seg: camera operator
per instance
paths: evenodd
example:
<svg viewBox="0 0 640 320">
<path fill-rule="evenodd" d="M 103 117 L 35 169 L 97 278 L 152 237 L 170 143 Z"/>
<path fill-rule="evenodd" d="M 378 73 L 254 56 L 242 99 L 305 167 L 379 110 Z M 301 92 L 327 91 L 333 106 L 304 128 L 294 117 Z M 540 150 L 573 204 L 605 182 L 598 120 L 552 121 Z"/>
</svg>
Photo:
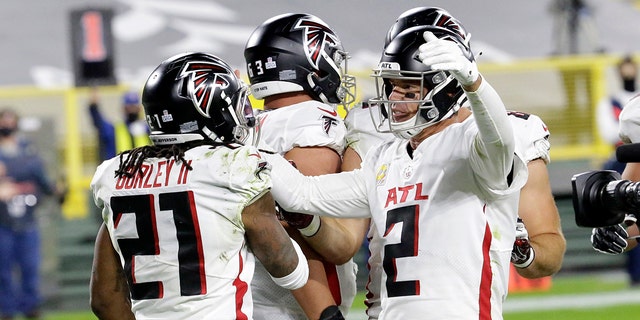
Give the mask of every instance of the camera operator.
<svg viewBox="0 0 640 320">
<path fill-rule="evenodd" d="M 619 254 L 634 249 L 638 244 L 638 236 L 640 236 L 640 232 L 636 223 L 637 219 L 640 215 L 635 213 L 625 215 L 625 220 L 621 223 L 616 225 L 596 228 L 593 229 L 591 239 L 592 245 L 594 249 L 600 252 L 608 254 Z M 640 99 L 640 95 L 637 95 L 630 99 L 620 114 L 619 135 L 621 139 L 624 143 L 640 143 Z M 635 159 L 640 159 L 640 144 L 638 144 L 637 152 L 631 149 L 628 149 L 634 153 L 627 156 L 630 160 L 618 159 L 624 162 L 628 162 L 621 176 L 622 180 L 636 181 L 640 181 L 640 161 Z M 631 285 L 640 285 L 640 276 L 635 276 L 631 273 Z M 619 159 L 622 152 L 617 152 Z"/>
</svg>

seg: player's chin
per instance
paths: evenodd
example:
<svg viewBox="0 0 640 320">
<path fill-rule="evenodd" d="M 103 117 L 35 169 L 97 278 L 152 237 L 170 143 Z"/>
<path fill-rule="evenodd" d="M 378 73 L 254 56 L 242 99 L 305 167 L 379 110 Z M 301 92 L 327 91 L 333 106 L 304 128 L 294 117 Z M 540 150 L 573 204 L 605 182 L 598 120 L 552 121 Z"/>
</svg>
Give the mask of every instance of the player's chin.
<svg viewBox="0 0 640 320">
<path fill-rule="evenodd" d="M 394 111 L 392 114 L 393 120 L 393 122 L 400 123 L 402 123 L 412 118 L 412 115 L 409 114 L 404 112 L 398 112 Z"/>
</svg>

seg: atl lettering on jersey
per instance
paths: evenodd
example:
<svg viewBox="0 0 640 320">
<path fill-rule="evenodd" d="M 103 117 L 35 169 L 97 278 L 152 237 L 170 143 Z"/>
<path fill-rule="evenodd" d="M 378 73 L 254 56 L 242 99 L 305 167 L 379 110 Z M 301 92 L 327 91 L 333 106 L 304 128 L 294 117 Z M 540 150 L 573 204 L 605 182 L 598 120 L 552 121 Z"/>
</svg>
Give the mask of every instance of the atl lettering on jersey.
<svg viewBox="0 0 640 320">
<path fill-rule="evenodd" d="M 395 187 L 388 190 L 387 201 L 386 199 L 385 208 L 387 208 L 390 204 L 395 205 L 411 200 L 419 201 L 420 200 L 427 200 L 430 196 L 423 194 L 422 183 L 416 183 L 418 184 L 399 187 Z M 412 195 L 412 198 L 408 197 Z"/>
<path fill-rule="evenodd" d="M 174 166 L 175 162 L 174 159 L 160 161 L 155 164 L 142 164 L 141 169 L 142 173 L 134 175 L 130 177 L 121 176 L 116 182 L 115 186 L 116 190 L 131 189 L 156 188 L 171 185 L 182 185 L 186 184 L 189 171 L 188 168 L 192 161 L 191 159 L 186 163 L 183 162 L 177 166 Z M 176 175 L 173 176 L 175 180 L 171 180 L 173 170 L 179 170 L 176 180 Z"/>
</svg>

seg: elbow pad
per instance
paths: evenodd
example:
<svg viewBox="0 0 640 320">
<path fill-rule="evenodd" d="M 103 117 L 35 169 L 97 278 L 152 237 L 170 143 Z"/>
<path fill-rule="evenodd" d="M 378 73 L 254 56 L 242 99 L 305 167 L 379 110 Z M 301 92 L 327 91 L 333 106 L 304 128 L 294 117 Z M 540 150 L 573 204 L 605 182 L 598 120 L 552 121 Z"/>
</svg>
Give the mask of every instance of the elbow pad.
<svg viewBox="0 0 640 320">
<path fill-rule="evenodd" d="M 300 288 L 305 285 L 308 279 L 309 274 L 309 270 L 307 260 L 298 244 L 292 239 L 291 240 L 292 244 L 298 256 L 298 263 L 295 269 L 289 274 L 283 277 L 277 278 L 271 276 L 272 280 L 279 286 L 289 290 L 294 290 Z"/>
</svg>

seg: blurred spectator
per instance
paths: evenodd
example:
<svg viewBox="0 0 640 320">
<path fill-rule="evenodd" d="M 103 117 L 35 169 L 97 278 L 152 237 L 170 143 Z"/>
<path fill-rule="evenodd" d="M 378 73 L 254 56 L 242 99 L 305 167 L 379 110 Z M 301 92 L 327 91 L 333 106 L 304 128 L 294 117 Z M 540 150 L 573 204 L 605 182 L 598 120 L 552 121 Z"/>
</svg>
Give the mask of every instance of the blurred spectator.
<svg viewBox="0 0 640 320">
<path fill-rule="evenodd" d="M 552 0 L 548 9 L 553 18 L 553 34 L 554 55 L 569 55 L 585 53 L 597 53 L 603 51 L 595 21 L 595 12 L 593 4 L 590 0 Z"/>
<path fill-rule="evenodd" d="M 552 36 L 552 44 L 553 48 L 552 55 L 557 56 L 592 54 L 604 53 L 595 21 L 595 0 L 551 0 L 548 9 L 553 19 Z M 591 106 L 598 102 L 587 99 L 586 103 L 582 103 L 584 94 L 582 90 L 588 93 L 592 92 L 592 70 L 586 67 L 576 68 L 560 69 L 566 98 L 565 121 L 575 121 L 575 114 L 591 112 Z M 569 132 L 569 143 L 578 143 L 578 137 L 577 133 Z"/>
<path fill-rule="evenodd" d="M 44 163 L 31 143 L 17 134 L 18 128 L 18 116 L 16 112 L 10 109 L 2 109 L 0 113 L 0 259 L 0 309 L 1 319 L 12 319 L 21 312 L 27 319 L 40 319 L 39 307 L 41 302 L 39 290 L 40 282 L 39 275 L 40 259 L 40 235 L 35 210 L 41 199 L 42 194 L 55 194 L 55 187 L 47 179 Z M 15 272 L 15 267 L 19 267 L 19 272 Z M 15 276 L 20 276 L 15 284 Z"/>
<path fill-rule="evenodd" d="M 616 147 L 622 144 L 618 135 L 619 122 L 618 119 L 624 105 L 634 96 L 639 93 L 636 87 L 636 82 L 638 71 L 638 67 L 632 56 L 628 55 L 623 58 L 617 66 L 617 71 L 620 81 L 621 89 L 616 90 L 598 104 L 596 118 L 599 132 L 604 142 L 608 143 Z M 614 170 L 622 174 L 626 164 L 616 161 L 615 154 L 614 154 L 603 164 L 603 169 L 608 170 Z"/>
<path fill-rule="evenodd" d="M 138 93 L 134 92 L 128 92 L 123 95 L 122 100 L 122 107 L 123 117 L 122 121 L 112 123 L 104 117 L 99 108 L 100 102 L 98 88 L 94 88 L 91 95 L 89 110 L 94 126 L 98 130 L 99 140 L 99 147 L 100 161 L 112 158 L 117 154 L 123 151 L 151 144 L 148 137 L 149 131 L 146 121 L 140 118 L 141 111 L 140 98 Z"/>
</svg>

